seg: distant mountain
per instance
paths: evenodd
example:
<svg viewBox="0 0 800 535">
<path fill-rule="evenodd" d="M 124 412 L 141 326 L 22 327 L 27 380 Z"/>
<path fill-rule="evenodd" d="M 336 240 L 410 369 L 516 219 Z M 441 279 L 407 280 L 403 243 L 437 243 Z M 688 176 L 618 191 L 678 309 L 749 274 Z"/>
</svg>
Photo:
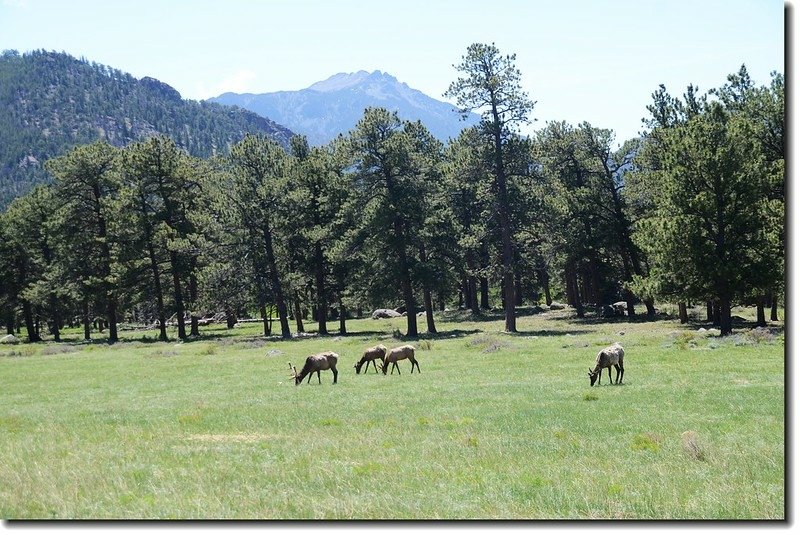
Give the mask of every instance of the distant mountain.
<svg viewBox="0 0 800 535">
<path fill-rule="evenodd" d="M 184 100 L 178 91 L 161 81 L 148 77 L 138 79 L 124 72 L 61 53 L 38 51 L 22 54 L 15 51 L 4 51 L 0 57 L 0 211 L 14 198 L 24 194 L 35 184 L 50 180 L 43 167 L 44 160 L 60 155 L 77 145 L 104 139 L 116 147 L 159 133 L 168 135 L 192 155 L 204 157 L 227 152 L 230 145 L 242 139 L 246 133 L 260 133 L 270 135 L 286 148 L 292 132 L 279 124 L 249 111 L 213 103 Z"/>
<path fill-rule="evenodd" d="M 456 137 L 463 128 L 476 124 L 480 118 L 474 113 L 464 122 L 453 105 L 434 99 L 398 80 L 389 74 L 377 70 L 371 73 L 363 70 L 355 73 L 339 73 L 302 90 L 257 94 L 226 93 L 209 100 L 218 103 L 239 106 L 285 125 L 295 132 L 306 135 L 312 145 L 324 144 L 340 133 L 345 134 L 353 128 L 361 117 L 366 106 L 381 107 L 397 112 L 402 119 L 422 121 L 432 134 L 443 141 Z"/>
</svg>

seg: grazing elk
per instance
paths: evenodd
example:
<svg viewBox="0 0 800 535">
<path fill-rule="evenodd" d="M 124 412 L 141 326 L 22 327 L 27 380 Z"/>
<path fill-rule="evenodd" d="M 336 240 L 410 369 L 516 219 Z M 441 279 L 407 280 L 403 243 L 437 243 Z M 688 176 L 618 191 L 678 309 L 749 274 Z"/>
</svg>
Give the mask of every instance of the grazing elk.
<svg viewBox="0 0 800 535">
<path fill-rule="evenodd" d="M 357 374 L 360 374 L 361 369 L 364 364 L 368 367 L 370 362 L 372 363 L 377 374 L 378 370 L 375 360 L 383 361 L 386 353 L 387 349 L 384 345 L 380 344 L 364 351 L 362 358 L 354 366 Z"/>
<path fill-rule="evenodd" d="M 611 367 L 613 366 L 616 370 L 616 384 L 620 384 L 624 373 L 623 361 L 624 353 L 623 347 L 617 342 L 599 352 L 596 359 L 594 369 L 589 369 L 590 386 L 592 386 L 597 382 L 599 387 L 603 368 L 608 368 L 609 380 L 611 384 Z"/>
<path fill-rule="evenodd" d="M 338 372 L 336 366 L 339 355 L 331 351 L 327 351 L 315 355 L 309 356 L 306 360 L 301 372 L 298 374 L 296 368 L 289 363 L 290 368 L 293 372 L 291 377 L 295 379 L 295 384 L 299 385 L 308 374 L 309 385 L 314 372 L 317 372 L 319 384 L 321 384 L 321 380 L 320 371 L 330 369 L 333 373 L 333 384 L 337 383 Z"/>
<path fill-rule="evenodd" d="M 415 358 L 415 348 L 410 345 L 399 346 L 388 351 L 383 359 L 383 374 L 386 374 L 390 364 L 392 365 L 392 375 L 395 367 L 400 375 L 400 369 L 397 363 L 398 360 L 409 359 L 412 364 L 412 368 L 411 372 L 412 374 L 415 366 L 420 374 L 421 372 L 418 362 Z"/>
</svg>

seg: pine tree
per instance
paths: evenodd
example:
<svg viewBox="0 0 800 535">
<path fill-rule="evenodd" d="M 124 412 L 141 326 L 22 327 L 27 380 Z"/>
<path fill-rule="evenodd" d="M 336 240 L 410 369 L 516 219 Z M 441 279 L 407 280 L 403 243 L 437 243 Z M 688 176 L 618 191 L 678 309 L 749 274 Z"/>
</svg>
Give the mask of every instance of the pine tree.
<svg viewBox="0 0 800 535">
<path fill-rule="evenodd" d="M 467 52 L 456 69 L 465 75 L 451 84 L 444 96 L 455 97 L 463 113 L 480 110 L 482 118 L 478 128 L 491 155 L 492 169 L 492 193 L 501 241 L 503 293 L 505 300 L 505 331 L 516 332 L 514 269 L 514 249 L 513 238 L 514 232 L 508 188 L 509 170 L 508 140 L 518 126 L 527 122 L 534 104 L 521 89 L 521 73 L 514 67 L 515 54 L 503 56 L 495 46 L 476 43 L 468 47 Z"/>
</svg>

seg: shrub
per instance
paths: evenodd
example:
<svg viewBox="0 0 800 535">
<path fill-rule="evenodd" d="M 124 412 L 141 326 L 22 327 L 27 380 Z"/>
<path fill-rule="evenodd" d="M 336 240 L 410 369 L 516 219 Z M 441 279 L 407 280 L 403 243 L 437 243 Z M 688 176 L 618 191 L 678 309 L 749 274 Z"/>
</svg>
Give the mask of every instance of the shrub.
<svg viewBox="0 0 800 535">
<path fill-rule="evenodd" d="M 697 433 L 693 431 L 685 431 L 681 436 L 683 449 L 687 456 L 698 461 L 705 461 L 707 458 L 706 450 Z"/>
</svg>

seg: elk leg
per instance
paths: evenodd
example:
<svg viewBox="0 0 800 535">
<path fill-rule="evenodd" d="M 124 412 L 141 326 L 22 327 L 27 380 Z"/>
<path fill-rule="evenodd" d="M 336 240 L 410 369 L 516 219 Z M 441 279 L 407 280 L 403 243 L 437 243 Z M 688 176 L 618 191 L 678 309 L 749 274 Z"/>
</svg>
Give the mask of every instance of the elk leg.
<svg viewBox="0 0 800 535">
<path fill-rule="evenodd" d="M 377 373 L 378 373 L 377 366 L 375 360 L 372 360 L 372 363 L 374 368 L 376 372 Z"/>
<path fill-rule="evenodd" d="M 619 370 L 620 369 L 619 382 L 621 385 L 624 374 L 624 368 L 622 364 L 622 362 L 620 362 Z"/>
<path fill-rule="evenodd" d="M 338 372 L 336 368 L 335 367 L 330 369 L 332 370 L 334 377 L 333 384 L 336 384 L 337 382 Z"/>
<path fill-rule="evenodd" d="M 615 364 L 614 367 L 616 371 L 616 377 L 615 384 L 619 384 L 620 373 L 620 369 L 618 364 Z"/>
<path fill-rule="evenodd" d="M 311 372 L 308 377 L 309 377 L 307 383 L 308 384 L 310 384 L 311 379 L 313 376 L 313 372 Z"/>
<path fill-rule="evenodd" d="M 319 370 L 317 370 L 318 380 L 318 384 L 322 385 L 321 384 L 321 371 Z M 610 369 L 609 372 L 610 374 Z"/>
</svg>

